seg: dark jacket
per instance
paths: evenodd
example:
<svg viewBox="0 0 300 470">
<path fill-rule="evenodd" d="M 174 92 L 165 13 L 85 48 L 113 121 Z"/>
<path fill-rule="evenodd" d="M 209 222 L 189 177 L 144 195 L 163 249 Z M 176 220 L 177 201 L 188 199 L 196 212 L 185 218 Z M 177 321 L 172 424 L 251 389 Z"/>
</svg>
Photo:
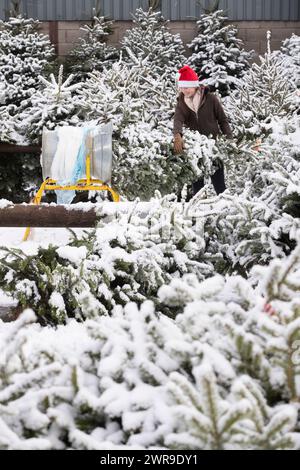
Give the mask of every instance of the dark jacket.
<svg viewBox="0 0 300 470">
<path fill-rule="evenodd" d="M 209 136 L 210 134 L 215 138 L 222 133 L 226 135 L 227 137 L 232 138 L 232 132 L 221 103 L 215 94 L 210 92 L 209 88 L 205 88 L 205 96 L 197 114 L 189 108 L 185 102 L 183 93 L 180 93 L 175 112 L 173 133 L 175 134 L 179 133 L 182 134 L 183 126 L 187 127 L 188 129 L 198 131 L 202 134 Z"/>
</svg>

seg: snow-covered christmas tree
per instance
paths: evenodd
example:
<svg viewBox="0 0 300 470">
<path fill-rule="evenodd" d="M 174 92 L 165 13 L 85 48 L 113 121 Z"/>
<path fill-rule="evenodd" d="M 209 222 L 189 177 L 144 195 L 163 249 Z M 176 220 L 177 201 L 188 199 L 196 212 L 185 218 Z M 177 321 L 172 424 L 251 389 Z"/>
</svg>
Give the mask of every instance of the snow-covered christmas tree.
<svg viewBox="0 0 300 470">
<path fill-rule="evenodd" d="M 110 67 L 119 57 L 119 50 L 107 44 L 108 35 L 112 34 L 113 22 L 102 16 L 94 16 L 91 23 L 84 26 L 80 29 L 84 32 L 84 37 L 80 38 L 79 42 L 71 52 L 68 58 L 69 66 L 70 71 L 74 74 L 76 82 L 84 80 L 88 77 L 88 74 L 94 70 L 102 71 L 104 67 Z"/>
<path fill-rule="evenodd" d="M 194 68 L 203 83 L 215 87 L 224 96 L 228 95 L 232 89 L 236 87 L 238 80 L 249 68 L 249 61 L 253 54 L 244 50 L 242 40 L 237 37 L 238 31 L 236 27 L 227 23 L 227 18 L 222 10 L 218 10 L 212 13 L 203 14 L 197 22 L 198 30 L 198 34 L 188 46 L 192 53 L 188 60 L 189 65 Z"/>
<path fill-rule="evenodd" d="M 269 133 L 270 123 L 274 117 L 282 117 L 294 111 L 297 106 L 297 94 L 295 86 L 288 74 L 281 56 L 276 53 L 272 53 L 269 46 L 268 51 L 265 55 L 260 57 L 260 63 L 254 63 L 251 68 L 243 77 L 236 86 L 236 90 L 227 98 L 226 102 L 227 112 L 230 117 L 235 136 L 240 139 L 246 138 L 249 139 L 262 138 Z M 268 42 L 271 36 L 268 32 Z"/>
<path fill-rule="evenodd" d="M 25 108 L 28 104 L 28 100 L 39 86 L 39 77 L 45 70 L 49 66 L 49 62 L 53 59 L 54 49 L 50 42 L 48 37 L 38 32 L 39 22 L 32 19 L 26 19 L 21 16 L 13 17 L 6 21 L 0 21 L 0 78 L 2 83 L 4 83 L 7 91 L 5 101 L 2 105 L 7 106 L 11 104 L 15 105 L 19 108 Z"/>
<path fill-rule="evenodd" d="M 288 69 L 293 81 L 294 81 L 296 85 L 300 90 L 300 36 L 296 35 L 297 34 L 293 34 L 290 38 L 284 40 L 281 49 L 281 51 L 284 55 L 286 59 L 285 64 Z"/>
<path fill-rule="evenodd" d="M 31 141 L 35 141 L 41 138 L 43 126 L 52 131 L 56 126 L 77 125 L 80 121 L 80 105 L 78 95 L 78 91 L 82 85 L 81 83 L 72 84 L 74 76 L 70 75 L 64 82 L 63 71 L 63 64 L 60 68 L 57 80 L 52 73 L 48 80 L 42 76 L 39 77 L 40 83 L 39 89 L 35 90 L 30 99 L 30 107 L 20 115 L 21 121 L 19 126 L 22 127 L 24 135 L 26 133 Z"/>
<path fill-rule="evenodd" d="M 130 65 L 142 64 L 147 65 L 151 68 L 152 74 L 161 80 L 163 79 L 173 84 L 175 80 L 175 76 L 179 68 L 183 66 L 186 61 L 184 54 L 184 47 L 180 36 L 171 34 L 167 26 L 168 22 L 164 18 L 161 12 L 156 12 L 151 7 L 148 11 L 138 8 L 133 16 L 134 27 L 127 32 L 121 43 L 124 50 L 123 55 L 126 62 Z"/>
</svg>

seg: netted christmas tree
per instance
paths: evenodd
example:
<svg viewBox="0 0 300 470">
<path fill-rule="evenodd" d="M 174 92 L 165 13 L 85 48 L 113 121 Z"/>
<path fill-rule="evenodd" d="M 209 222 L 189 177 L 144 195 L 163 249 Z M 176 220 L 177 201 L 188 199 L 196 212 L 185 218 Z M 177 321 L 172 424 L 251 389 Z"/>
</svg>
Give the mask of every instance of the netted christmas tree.
<svg viewBox="0 0 300 470">
<path fill-rule="evenodd" d="M 189 65 L 198 73 L 202 83 L 210 85 L 216 88 L 224 96 L 228 95 L 233 88 L 239 83 L 238 79 L 249 69 L 249 61 L 253 54 L 244 50 L 242 40 L 237 38 L 238 29 L 235 26 L 227 24 L 227 18 L 222 10 L 218 10 L 212 13 L 203 14 L 197 22 L 198 30 L 198 34 L 188 46 L 192 53 L 188 60 Z"/>
<path fill-rule="evenodd" d="M 51 74 L 48 80 L 40 75 L 40 82 L 39 89 L 36 89 L 30 99 L 30 107 L 20 115 L 21 121 L 19 125 L 21 127 L 24 134 L 26 133 L 31 142 L 38 141 L 41 139 L 42 131 L 44 127 L 52 131 L 56 126 L 78 125 L 80 122 L 80 104 L 78 95 L 78 91 L 82 85 L 81 83 L 72 84 L 74 76 L 70 75 L 64 82 L 63 69 L 61 65 L 57 79 Z"/>
<path fill-rule="evenodd" d="M 114 62 L 119 59 L 119 53 L 118 49 L 108 45 L 107 42 L 109 35 L 112 34 L 112 30 L 113 22 L 102 16 L 94 16 L 91 23 L 84 26 L 80 29 L 84 32 L 84 37 L 80 38 L 79 42 L 70 53 L 67 59 L 70 71 L 74 74 L 76 82 L 84 80 L 88 77 L 88 74 L 94 70 L 102 71 L 104 67 L 109 68 L 112 64 Z"/>
<path fill-rule="evenodd" d="M 167 22 L 163 17 L 161 12 L 155 12 L 151 7 L 148 11 L 138 8 L 133 16 L 134 27 L 127 32 L 121 43 L 124 50 L 123 55 L 124 60 L 130 65 L 144 64 L 151 67 L 152 75 L 156 76 L 158 79 L 168 81 L 171 85 L 174 84 L 176 74 L 179 68 L 183 66 L 186 61 L 184 54 L 184 47 L 181 39 L 179 35 L 172 35 L 168 29 Z"/>
</svg>

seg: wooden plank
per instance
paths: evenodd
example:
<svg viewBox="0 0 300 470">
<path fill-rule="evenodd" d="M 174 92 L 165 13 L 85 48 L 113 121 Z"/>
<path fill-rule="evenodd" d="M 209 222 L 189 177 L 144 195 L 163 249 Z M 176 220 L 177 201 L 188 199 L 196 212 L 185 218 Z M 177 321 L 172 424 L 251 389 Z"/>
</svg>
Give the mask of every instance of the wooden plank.
<svg viewBox="0 0 300 470">
<path fill-rule="evenodd" d="M 96 210 L 92 208 L 86 211 L 75 207 L 71 209 L 64 206 L 56 205 L 41 205 L 39 206 L 27 204 L 13 204 L 0 209 L 0 227 L 23 227 L 58 228 L 62 227 L 69 228 L 89 228 L 94 227 L 99 218 Z"/>
<path fill-rule="evenodd" d="M 5 143 L 0 143 L 0 154 L 15 153 L 20 153 L 27 154 L 25 153 L 40 154 L 41 152 L 41 146 L 35 145 L 27 146 L 23 146 Z"/>
</svg>

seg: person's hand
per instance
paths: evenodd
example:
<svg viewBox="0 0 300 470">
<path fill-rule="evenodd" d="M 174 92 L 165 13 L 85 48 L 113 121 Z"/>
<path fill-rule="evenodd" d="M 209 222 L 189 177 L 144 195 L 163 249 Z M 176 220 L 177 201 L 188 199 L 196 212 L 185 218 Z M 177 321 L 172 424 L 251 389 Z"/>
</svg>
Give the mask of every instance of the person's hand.
<svg viewBox="0 0 300 470">
<path fill-rule="evenodd" d="M 177 154 L 181 154 L 183 151 L 183 139 L 181 135 L 181 134 L 178 133 L 174 135 L 174 153 Z"/>
<path fill-rule="evenodd" d="M 254 150 L 256 152 L 260 152 L 261 148 L 262 141 L 259 137 L 258 140 L 257 138 L 255 144 L 252 148 L 252 150 Z"/>
</svg>

